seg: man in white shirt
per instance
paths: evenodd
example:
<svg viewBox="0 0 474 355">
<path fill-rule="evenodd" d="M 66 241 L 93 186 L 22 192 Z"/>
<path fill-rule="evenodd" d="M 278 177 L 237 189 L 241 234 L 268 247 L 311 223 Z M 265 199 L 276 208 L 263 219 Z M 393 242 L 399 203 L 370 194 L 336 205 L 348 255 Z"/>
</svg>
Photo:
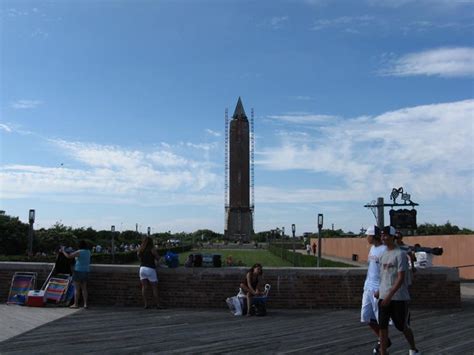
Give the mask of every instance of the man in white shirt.
<svg viewBox="0 0 474 355">
<path fill-rule="evenodd" d="M 368 256 L 368 269 L 363 291 L 361 311 L 361 322 L 368 324 L 377 337 L 379 336 L 378 311 L 378 301 L 375 297 L 375 293 L 378 292 L 380 283 L 380 266 L 379 259 L 386 250 L 386 246 L 382 244 L 380 230 L 377 226 L 370 226 L 366 232 L 368 242 L 371 246 Z M 373 350 L 373 354 L 378 354 L 380 343 L 378 341 Z"/>
</svg>

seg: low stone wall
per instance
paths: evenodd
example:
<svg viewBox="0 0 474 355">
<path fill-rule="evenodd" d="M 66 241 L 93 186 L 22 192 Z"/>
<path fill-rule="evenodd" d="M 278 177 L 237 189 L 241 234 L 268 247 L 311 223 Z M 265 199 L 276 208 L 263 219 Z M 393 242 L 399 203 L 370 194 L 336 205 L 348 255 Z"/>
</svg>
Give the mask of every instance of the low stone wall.
<svg viewBox="0 0 474 355">
<path fill-rule="evenodd" d="M 325 308 L 359 308 L 367 268 L 264 268 L 264 281 L 273 285 L 270 294 L 272 308 L 302 309 Z M 225 298 L 236 294 L 240 283 L 247 268 L 186 268 L 180 267 L 175 269 L 158 268 L 159 281 L 159 293 L 161 302 L 168 307 L 211 308 L 226 308 Z M 138 306 L 142 305 L 140 285 L 138 275 L 139 266 L 123 265 L 92 265 L 89 286 L 90 304 L 95 305 Z M 459 274 L 457 269 L 442 267 L 436 267 L 417 272 L 411 291 L 412 297 L 412 306 L 426 308 L 461 307 Z M 0 302 L 6 302 L 12 277 L 15 271 L 38 272 L 37 288 L 39 289 L 52 268 L 52 264 L 40 263 L 0 262 Z"/>
</svg>

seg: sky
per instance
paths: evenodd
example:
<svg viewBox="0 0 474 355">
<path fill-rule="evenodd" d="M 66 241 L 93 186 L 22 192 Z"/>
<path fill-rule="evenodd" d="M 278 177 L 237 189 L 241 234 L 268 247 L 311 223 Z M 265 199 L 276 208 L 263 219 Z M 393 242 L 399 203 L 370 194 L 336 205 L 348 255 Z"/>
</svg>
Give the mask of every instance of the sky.
<svg viewBox="0 0 474 355">
<path fill-rule="evenodd" d="M 474 230 L 474 2 L 470 0 L 363 0 L 356 1 L 304 0 L 155 0 L 93 0 L 48 1 L 0 0 L 0 209 L 27 222 L 29 209 L 36 209 L 35 228 L 47 228 L 58 222 L 68 226 L 101 229 L 134 230 L 160 232 L 189 232 L 204 228 L 224 232 L 224 182 L 225 108 L 232 114 L 240 95 L 247 114 L 254 108 L 255 170 L 255 232 L 285 227 L 287 235 L 294 222 L 297 234 L 317 231 L 317 213 L 324 213 L 324 227 L 356 232 L 376 222 L 373 213 L 363 206 L 381 196 L 389 204 L 392 188 L 402 187 L 418 205 L 418 223 L 454 224 Z"/>
</svg>

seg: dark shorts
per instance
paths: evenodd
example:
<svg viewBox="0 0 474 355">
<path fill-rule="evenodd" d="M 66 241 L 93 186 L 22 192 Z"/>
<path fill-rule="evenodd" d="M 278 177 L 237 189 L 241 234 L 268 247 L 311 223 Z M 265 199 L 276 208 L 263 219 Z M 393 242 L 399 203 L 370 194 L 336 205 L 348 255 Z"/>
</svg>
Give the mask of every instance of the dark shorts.
<svg viewBox="0 0 474 355">
<path fill-rule="evenodd" d="M 382 300 L 379 300 L 379 325 L 380 329 L 387 329 L 391 318 L 395 326 L 399 331 L 403 331 L 407 327 L 409 326 L 410 316 L 408 308 L 408 301 L 391 301 L 388 306 L 382 306 L 381 304 Z"/>
<path fill-rule="evenodd" d="M 74 271 L 73 274 L 72 280 L 75 282 L 84 282 L 88 281 L 89 272 L 79 271 Z"/>
</svg>

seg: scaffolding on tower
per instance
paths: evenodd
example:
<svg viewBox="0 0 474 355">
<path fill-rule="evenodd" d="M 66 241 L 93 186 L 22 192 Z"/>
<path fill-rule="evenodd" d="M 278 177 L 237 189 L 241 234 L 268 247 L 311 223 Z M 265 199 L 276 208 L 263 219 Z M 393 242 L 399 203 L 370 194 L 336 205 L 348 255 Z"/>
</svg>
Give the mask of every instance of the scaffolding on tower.
<svg viewBox="0 0 474 355">
<path fill-rule="evenodd" d="M 251 204 L 250 208 L 252 215 L 252 221 L 255 221 L 255 212 L 254 189 L 254 155 L 255 149 L 254 126 L 254 110 L 255 109 L 251 108 L 250 132 L 250 182 Z"/>
<path fill-rule="evenodd" d="M 228 108 L 226 108 L 225 111 L 225 133 L 224 131 L 225 139 L 225 165 L 224 163 L 225 169 L 225 186 L 224 184 L 225 192 L 225 204 L 224 225 L 224 229 L 227 230 L 227 218 L 229 207 L 229 127 Z"/>
</svg>

